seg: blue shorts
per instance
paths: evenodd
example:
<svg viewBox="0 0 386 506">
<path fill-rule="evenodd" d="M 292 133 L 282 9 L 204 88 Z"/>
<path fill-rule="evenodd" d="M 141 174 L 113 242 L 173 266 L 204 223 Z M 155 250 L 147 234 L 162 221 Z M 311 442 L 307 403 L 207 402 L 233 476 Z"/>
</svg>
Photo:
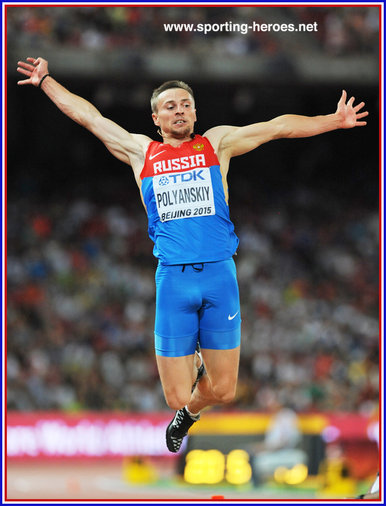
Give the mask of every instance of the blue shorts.
<svg viewBox="0 0 386 506">
<path fill-rule="evenodd" d="M 194 354 L 197 341 L 199 341 L 201 348 L 221 350 L 236 348 L 240 343 L 240 329 L 241 325 L 239 293 L 236 275 L 236 268 L 233 258 L 223 261 L 200 264 L 175 265 L 167 266 L 159 264 L 156 273 L 156 288 L 155 349 L 157 355 L 175 357 Z"/>
</svg>

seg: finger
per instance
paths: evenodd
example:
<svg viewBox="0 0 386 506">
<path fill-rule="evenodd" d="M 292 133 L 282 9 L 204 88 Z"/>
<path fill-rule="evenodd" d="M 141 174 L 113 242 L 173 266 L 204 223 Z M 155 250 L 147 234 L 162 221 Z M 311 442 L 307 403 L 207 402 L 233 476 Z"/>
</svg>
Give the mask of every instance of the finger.
<svg viewBox="0 0 386 506">
<path fill-rule="evenodd" d="M 362 121 L 360 122 L 356 122 L 355 126 L 366 126 L 367 124 L 367 122 L 366 121 Z"/>
<path fill-rule="evenodd" d="M 348 102 L 347 105 L 352 107 L 353 103 L 355 99 L 355 97 L 351 97 Z"/>
<path fill-rule="evenodd" d="M 26 70 L 20 67 L 18 67 L 17 70 L 19 72 L 22 74 L 23 74 L 29 77 L 31 76 L 31 71 Z"/>
<path fill-rule="evenodd" d="M 34 67 L 34 68 L 38 67 L 41 62 L 42 64 L 42 61 L 45 61 L 40 57 L 36 58 L 28 58 L 28 60 L 29 60 L 33 63 Z"/>
<path fill-rule="evenodd" d="M 347 94 L 345 90 L 342 90 L 342 94 L 340 99 L 339 102 L 339 103 L 343 103 L 341 102 L 345 103 L 346 102 Z"/>
<path fill-rule="evenodd" d="M 34 66 L 26 63 L 22 61 L 19 61 L 18 64 L 18 66 L 22 67 L 31 71 L 32 72 L 35 68 Z"/>
<path fill-rule="evenodd" d="M 359 111 L 365 104 L 366 103 L 362 102 L 361 103 L 357 105 L 353 108 L 355 112 Z"/>
<path fill-rule="evenodd" d="M 357 120 L 358 119 L 360 119 L 364 117 L 368 116 L 369 113 L 366 111 L 363 112 L 356 115 Z"/>
<path fill-rule="evenodd" d="M 26 79 L 28 80 L 22 80 L 17 82 L 18 85 L 23 85 L 28 84 L 30 83 L 30 79 Z"/>
<path fill-rule="evenodd" d="M 27 57 L 26 60 L 30 61 L 31 63 L 36 64 L 36 60 L 37 61 L 35 58 L 31 57 Z"/>
</svg>

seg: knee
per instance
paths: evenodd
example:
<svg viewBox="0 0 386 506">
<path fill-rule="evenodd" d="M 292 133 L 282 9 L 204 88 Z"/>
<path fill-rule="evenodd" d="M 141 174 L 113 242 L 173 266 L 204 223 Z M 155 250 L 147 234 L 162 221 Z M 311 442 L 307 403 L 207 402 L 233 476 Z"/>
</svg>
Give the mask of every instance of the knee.
<svg viewBox="0 0 386 506">
<path fill-rule="evenodd" d="M 211 385 L 213 394 L 218 402 L 223 403 L 229 403 L 233 401 L 235 397 L 236 393 L 236 382 L 230 381 L 222 381 Z"/>
<path fill-rule="evenodd" d="M 164 392 L 166 402 L 169 408 L 176 411 L 182 408 L 187 405 L 189 401 L 191 396 L 190 392 L 185 392 L 177 390 L 169 390 Z"/>
</svg>

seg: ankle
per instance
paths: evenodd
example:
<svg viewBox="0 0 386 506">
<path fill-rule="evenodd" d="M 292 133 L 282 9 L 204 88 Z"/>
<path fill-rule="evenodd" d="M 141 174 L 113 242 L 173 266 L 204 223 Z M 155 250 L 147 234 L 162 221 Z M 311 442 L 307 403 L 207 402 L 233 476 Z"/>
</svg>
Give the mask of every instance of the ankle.
<svg viewBox="0 0 386 506">
<path fill-rule="evenodd" d="M 196 413 L 193 413 L 189 410 L 187 405 L 186 404 L 185 409 L 189 415 L 192 419 L 196 419 L 198 420 L 200 416 L 200 412 Z"/>
</svg>

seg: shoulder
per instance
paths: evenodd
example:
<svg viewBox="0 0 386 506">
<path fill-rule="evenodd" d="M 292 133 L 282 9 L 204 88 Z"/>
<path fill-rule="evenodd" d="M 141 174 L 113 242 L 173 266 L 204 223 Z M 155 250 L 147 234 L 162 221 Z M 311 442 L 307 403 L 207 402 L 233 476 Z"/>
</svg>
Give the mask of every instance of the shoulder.
<svg viewBox="0 0 386 506">
<path fill-rule="evenodd" d="M 156 150 L 161 146 L 163 146 L 163 143 L 158 141 L 155 141 L 149 138 L 145 138 L 147 139 L 143 139 L 143 146 L 145 154 L 146 155 Z"/>
<path fill-rule="evenodd" d="M 219 148 L 224 137 L 234 131 L 236 127 L 227 125 L 222 125 L 211 128 L 202 135 L 207 138 L 212 145 L 216 152 L 218 152 Z"/>
<path fill-rule="evenodd" d="M 131 144 L 132 144 L 130 152 L 130 166 L 131 164 L 138 185 L 140 185 L 140 175 L 142 171 L 148 155 L 149 151 L 151 151 L 151 147 L 158 144 L 157 142 L 146 136 L 141 134 L 130 134 L 132 140 Z"/>
<path fill-rule="evenodd" d="M 141 149 L 145 154 L 151 144 L 155 144 L 157 142 L 155 141 L 154 141 L 149 137 L 145 135 L 141 134 L 132 134 L 134 133 L 130 134 L 133 140 Z"/>
</svg>

